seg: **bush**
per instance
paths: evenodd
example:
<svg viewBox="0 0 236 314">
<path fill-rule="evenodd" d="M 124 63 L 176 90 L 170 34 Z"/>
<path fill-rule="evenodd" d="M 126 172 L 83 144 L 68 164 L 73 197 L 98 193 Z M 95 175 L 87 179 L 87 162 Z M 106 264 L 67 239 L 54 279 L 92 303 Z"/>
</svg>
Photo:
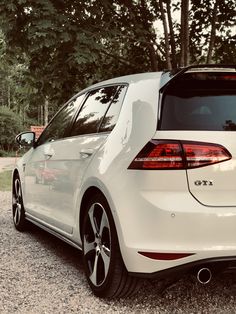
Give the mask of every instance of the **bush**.
<svg viewBox="0 0 236 314">
<path fill-rule="evenodd" d="M 22 132 L 24 128 L 19 115 L 18 115 L 7 107 L 2 106 L 1 108 L 0 106 L 0 150 L 8 152 L 17 149 L 18 146 L 15 142 L 15 137 L 18 133 Z"/>
<path fill-rule="evenodd" d="M 0 157 L 8 157 L 8 153 L 5 151 L 0 149 Z"/>
<path fill-rule="evenodd" d="M 5 171 L 0 173 L 0 191 L 10 191 L 11 189 L 11 183 L 12 175 L 12 171 Z"/>
</svg>

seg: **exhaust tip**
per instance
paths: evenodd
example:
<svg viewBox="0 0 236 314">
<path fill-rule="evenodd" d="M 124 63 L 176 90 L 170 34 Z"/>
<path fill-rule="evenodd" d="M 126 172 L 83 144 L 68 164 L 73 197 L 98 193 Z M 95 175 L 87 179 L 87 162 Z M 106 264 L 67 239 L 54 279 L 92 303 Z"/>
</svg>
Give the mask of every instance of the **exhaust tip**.
<svg viewBox="0 0 236 314">
<path fill-rule="evenodd" d="M 197 273 L 197 278 L 198 282 L 200 282 L 202 284 L 207 284 L 211 281 L 212 277 L 212 274 L 210 269 L 208 268 L 201 268 Z"/>
</svg>

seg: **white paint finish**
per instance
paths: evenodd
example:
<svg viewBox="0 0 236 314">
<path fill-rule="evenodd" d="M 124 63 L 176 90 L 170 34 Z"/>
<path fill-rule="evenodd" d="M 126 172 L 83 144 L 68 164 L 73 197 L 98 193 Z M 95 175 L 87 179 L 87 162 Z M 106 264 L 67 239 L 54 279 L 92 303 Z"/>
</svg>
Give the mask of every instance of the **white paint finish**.
<svg viewBox="0 0 236 314">
<path fill-rule="evenodd" d="M 43 145 L 34 150 L 32 149 L 23 160 L 27 163 L 25 180 L 24 195 L 27 212 L 42 221 L 55 230 L 69 237 L 80 246 L 81 242 L 79 231 L 79 211 L 82 198 L 87 189 L 92 186 L 99 188 L 106 197 L 113 215 L 118 235 L 122 255 L 127 269 L 134 272 L 153 272 L 200 259 L 223 256 L 231 256 L 235 254 L 236 246 L 236 207 L 225 207 L 229 205 L 235 205 L 235 161 L 236 151 L 234 132 L 172 131 L 156 131 L 158 111 L 158 91 L 160 83 L 160 73 L 151 73 L 119 78 L 96 84 L 95 87 L 121 82 L 129 85 L 116 127 L 110 134 L 104 134 L 73 137 Z M 170 139 L 208 142 L 220 144 L 226 147 L 232 155 L 233 159 L 221 164 L 187 171 L 183 170 L 166 171 L 141 170 L 127 170 L 128 166 L 144 146 L 153 138 L 158 139 Z M 174 261 L 155 261 L 138 254 L 137 251 L 164 252 L 176 252 L 197 253 L 190 257 Z M 49 183 L 36 183 L 36 172 L 42 165 L 46 169 L 51 169 L 54 174 Z M 209 187 L 198 189 L 193 186 L 195 179 L 214 181 L 213 190 Z M 22 181 L 24 182 L 21 159 L 18 163 Z M 189 192 L 189 188 L 199 200 L 198 202 Z M 213 206 L 204 206 L 200 202 Z"/>
<path fill-rule="evenodd" d="M 193 141 L 220 144 L 228 150 L 232 156 L 232 159 L 214 165 L 187 170 L 189 186 L 190 191 L 197 200 L 203 204 L 209 206 L 236 206 L 236 132 L 216 131 L 157 131 L 155 137 L 158 139 L 173 139 Z M 199 180 L 211 181 L 213 185 L 204 185 L 198 186 L 194 183 Z"/>
<path fill-rule="evenodd" d="M 81 185 L 81 181 L 88 165 L 96 153 L 97 150 L 105 140 L 107 136 L 106 134 L 100 135 L 86 135 L 69 138 L 44 144 L 38 147 L 32 152 L 31 159 L 26 168 L 25 183 L 26 181 L 26 207 L 30 213 L 40 219 L 47 220 L 52 227 L 60 228 L 63 232 L 72 233 L 76 223 L 76 199 L 78 190 Z"/>
</svg>

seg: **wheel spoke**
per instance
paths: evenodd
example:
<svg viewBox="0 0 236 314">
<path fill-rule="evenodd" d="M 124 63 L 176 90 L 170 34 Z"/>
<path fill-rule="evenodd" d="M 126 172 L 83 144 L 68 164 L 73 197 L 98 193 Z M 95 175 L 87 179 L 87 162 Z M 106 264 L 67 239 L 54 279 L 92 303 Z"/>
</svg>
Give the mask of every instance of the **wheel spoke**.
<svg viewBox="0 0 236 314">
<path fill-rule="evenodd" d="M 22 196 L 20 182 L 18 178 L 16 178 L 14 182 L 13 200 L 13 220 L 16 226 L 17 225 L 19 224 L 21 219 L 22 203 Z"/>
<path fill-rule="evenodd" d="M 15 180 L 15 194 L 14 192 L 15 195 L 16 200 L 18 197 L 18 180 Z"/>
<path fill-rule="evenodd" d="M 18 179 L 16 179 L 15 182 L 15 196 L 16 202 L 19 202 L 21 198 L 21 190 L 20 183 Z"/>
<path fill-rule="evenodd" d="M 87 240 L 85 235 L 84 237 L 84 253 L 85 255 L 90 252 L 94 250 L 95 250 L 95 243 L 96 245 L 95 241 L 89 242 Z"/>
<path fill-rule="evenodd" d="M 93 204 L 89 211 L 89 217 L 90 223 L 92 227 L 94 234 L 95 236 L 98 232 L 98 228 L 95 216 L 94 215 L 95 204 Z"/>
<path fill-rule="evenodd" d="M 18 182 L 18 198 L 21 199 L 22 195 L 21 191 L 20 182 Z"/>
<path fill-rule="evenodd" d="M 102 245 L 102 248 L 105 254 L 110 258 L 110 249 L 108 248 L 104 245 Z"/>
<path fill-rule="evenodd" d="M 106 277 L 109 269 L 110 261 L 110 249 L 109 251 L 109 255 L 107 255 L 107 253 L 103 248 L 101 251 L 101 256 L 104 266 L 104 270 L 105 274 L 104 275 L 106 279 Z"/>
<path fill-rule="evenodd" d="M 25 218 L 24 213 L 25 215 L 23 201 L 22 197 L 22 193 L 20 180 L 18 176 L 16 176 L 14 180 L 13 186 L 12 197 L 12 216 L 14 224 L 17 230 L 22 231 L 25 229 Z"/>
<path fill-rule="evenodd" d="M 14 215 L 14 220 L 15 224 L 18 224 L 19 220 L 20 214 L 18 207 L 16 207 Z"/>
<path fill-rule="evenodd" d="M 103 212 L 101 220 L 101 222 L 99 230 L 99 235 L 102 236 L 103 230 L 105 228 L 109 229 L 109 226 L 107 217 L 105 213 L 106 212 Z"/>
<path fill-rule="evenodd" d="M 17 200 L 14 192 L 13 194 L 12 201 L 12 205 L 16 205 L 17 204 Z"/>
<path fill-rule="evenodd" d="M 110 267 L 111 255 L 111 231 L 109 222 L 107 214 L 105 208 L 98 202 L 94 202 L 90 207 L 87 213 L 87 217 L 85 221 L 86 224 L 84 229 L 83 240 L 83 252 L 87 266 L 89 279 L 92 284 L 98 287 L 103 285 L 102 284 L 106 281 Z"/>
<path fill-rule="evenodd" d="M 97 276 L 98 260 L 98 254 L 96 254 L 95 257 L 94 264 L 92 272 L 90 276 L 90 280 L 96 285 L 97 285 Z"/>
</svg>

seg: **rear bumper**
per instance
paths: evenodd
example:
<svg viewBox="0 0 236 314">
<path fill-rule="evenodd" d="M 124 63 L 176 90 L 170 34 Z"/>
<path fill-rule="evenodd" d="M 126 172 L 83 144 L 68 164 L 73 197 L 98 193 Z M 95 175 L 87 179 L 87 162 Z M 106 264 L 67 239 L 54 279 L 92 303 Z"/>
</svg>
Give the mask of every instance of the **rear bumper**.
<svg viewBox="0 0 236 314">
<path fill-rule="evenodd" d="M 224 272 L 231 273 L 236 273 L 236 256 L 228 256 L 230 257 L 225 257 L 213 258 L 205 259 L 192 262 L 167 269 L 151 273 L 130 272 L 129 274 L 132 276 L 149 279 L 162 279 L 175 278 L 182 277 L 183 275 L 191 273 L 196 275 L 199 269 L 204 268 L 209 268 L 213 275 Z"/>
<path fill-rule="evenodd" d="M 120 198 L 120 192 L 117 198 L 113 197 L 115 211 L 113 209 L 122 256 L 128 272 L 136 274 L 140 273 L 144 277 L 151 277 L 160 276 L 162 271 L 168 276 L 168 272 L 184 271 L 205 263 L 218 261 L 222 262 L 230 260 L 232 261 L 236 260 L 236 207 L 208 207 L 201 204 L 190 194 L 187 188 L 185 190 L 171 190 L 167 191 L 163 190 L 140 189 L 139 183 L 128 186 L 131 188 L 122 191 L 122 198 Z M 149 258 L 138 253 L 140 252 L 170 254 L 183 254 L 190 255 L 185 257 L 167 260 Z"/>
</svg>

